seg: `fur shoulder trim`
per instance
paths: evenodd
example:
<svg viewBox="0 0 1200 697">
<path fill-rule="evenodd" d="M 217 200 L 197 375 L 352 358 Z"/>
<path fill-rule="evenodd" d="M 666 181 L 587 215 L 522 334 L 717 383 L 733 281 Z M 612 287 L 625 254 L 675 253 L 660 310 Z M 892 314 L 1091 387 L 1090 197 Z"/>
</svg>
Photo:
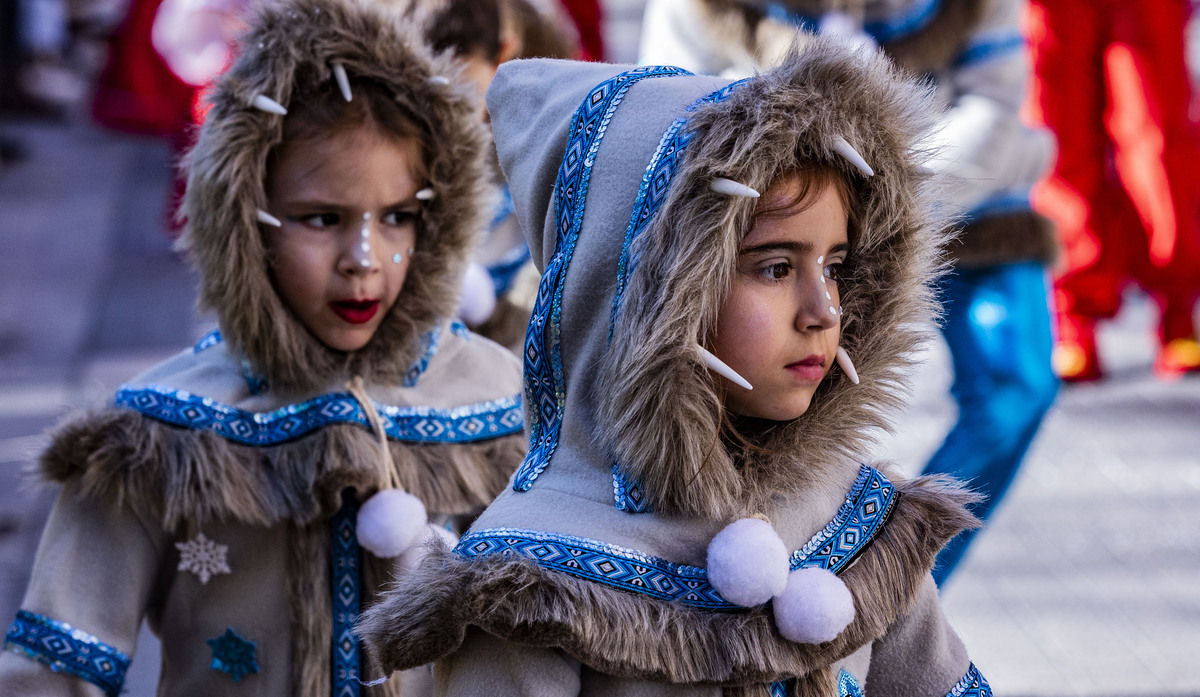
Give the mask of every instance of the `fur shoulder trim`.
<svg viewBox="0 0 1200 697">
<path fill-rule="evenodd" d="M 242 446 L 207 430 L 184 429 L 151 419 L 126 408 L 111 408 L 71 418 L 57 429 L 39 463 L 41 477 L 52 482 L 78 481 L 85 496 L 110 500 L 156 516 L 169 528 L 184 522 L 235 521 L 255 525 L 272 525 L 288 519 L 299 526 L 330 514 L 340 507 L 339 492 L 346 487 L 356 487 L 362 497 L 378 489 L 378 443 L 371 432 L 354 424 L 329 425 L 293 441 L 265 447 Z M 469 444 L 422 444 L 388 443 L 403 488 L 420 498 L 431 512 L 456 514 L 474 512 L 488 503 L 502 488 L 524 454 L 525 444 L 523 433 Z"/>
<path fill-rule="evenodd" d="M 996 0 L 942 0 L 930 21 L 919 30 L 885 43 L 884 48 L 901 66 L 917 74 L 947 69 L 961 53 L 970 37 L 977 29 L 989 7 Z"/>
<path fill-rule="evenodd" d="M 746 686 L 815 673 L 884 635 L 896 618 L 907 610 L 941 546 L 958 532 L 978 523 L 965 508 L 975 497 L 947 479 L 922 478 L 897 485 L 901 496 L 887 525 L 858 560 L 841 574 L 854 595 L 857 619 L 834 641 L 818 645 L 789 643 L 777 634 L 769 608 L 763 607 L 733 612 L 711 612 L 621 591 L 545 569 L 523 557 L 500 555 L 467 559 L 443 549 L 430 555 L 416 571 L 406 577 L 361 619 L 356 630 L 385 672 L 421 665 L 452 653 L 461 645 L 467 626 L 476 626 L 505 639 L 537 646 L 561 648 L 595 670 L 625 677 L 662 682 Z"/>
</svg>

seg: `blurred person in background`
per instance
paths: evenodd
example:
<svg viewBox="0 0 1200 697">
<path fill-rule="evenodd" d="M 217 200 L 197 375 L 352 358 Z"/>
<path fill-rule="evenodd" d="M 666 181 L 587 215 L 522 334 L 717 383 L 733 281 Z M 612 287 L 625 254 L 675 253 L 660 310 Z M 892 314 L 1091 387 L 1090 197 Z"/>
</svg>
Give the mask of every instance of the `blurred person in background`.
<svg viewBox="0 0 1200 697">
<path fill-rule="evenodd" d="M 929 76 L 947 105 L 938 130 L 929 145 L 934 154 L 928 166 L 954 183 L 950 198 L 943 203 L 963 216 L 960 240 L 949 249 L 954 271 L 941 283 L 945 314 L 941 329 L 951 353 L 955 376 L 951 390 L 958 407 L 957 421 L 923 470 L 925 474 L 948 473 L 969 482 L 985 498 L 971 510 L 985 520 L 1004 495 L 1057 392 L 1058 383 L 1051 367 L 1052 342 L 1047 269 L 1058 251 L 1051 223 L 1032 209 L 1029 190 L 1047 166 L 1054 147 L 1051 134 L 1024 126 L 1019 117 L 1028 75 L 1028 53 L 1020 24 L 1025 4 L 1018 0 L 791 0 L 785 3 L 750 0 L 650 0 L 647 6 L 639 60 L 644 64 L 667 64 L 730 77 L 747 74 L 778 61 L 798 33 L 834 33 L 871 51 L 878 46 L 908 71 Z M 961 534 L 940 553 L 933 576 L 942 585 L 960 561 L 976 531 Z"/>
<path fill-rule="evenodd" d="M 1161 311 L 1154 372 L 1166 380 L 1200 371 L 1200 345 L 1196 340 L 1193 312 L 1200 290 L 1200 213 L 1197 207 L 1197 139 L 1188 112 L 1191 93 L 1185 57 L 1185 32 L 1192 6 L 1184 0 L 1031 0 L 1029 30 L 1036 73 L 1030 97 L 1032 115 L 1057 133 L 1060 153 L 1052 173 L 1034 192 L 1038 209 L 1056 221 L 1066 253 L 1054 289 L 1058 335 L 1053 362 L 1061 378 L 1070 381 L 1093 381 L 1104 375 L 1094 335 L 1097 322 L 1117 314 L 1124 285 L 1133 280 L 1146 290 Z"/>
</svg>

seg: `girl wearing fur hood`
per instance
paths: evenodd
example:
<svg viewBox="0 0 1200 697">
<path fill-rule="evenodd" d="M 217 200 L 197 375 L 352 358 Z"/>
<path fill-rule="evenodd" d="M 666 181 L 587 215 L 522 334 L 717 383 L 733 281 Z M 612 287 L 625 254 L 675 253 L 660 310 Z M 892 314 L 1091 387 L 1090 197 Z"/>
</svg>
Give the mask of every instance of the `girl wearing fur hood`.
<svg viewBox="0 0 1200 697">
<path fill-rule="evenodd" d="M 489 202 L 483 199 L 485 142 L 472 89 L 448 61 L 427 51 L 403 18 L 364 0 L 272 0 L 259 5 L 235 63 L 213 88 L 209 115 L 189 160 L 184 244 L 200 267 L 202 307 L 216 312 L 221 330 L 122 387 L 111 407 L 61 425 L 41 460 L 42 475 L 63 486 L 39 548 L 31 583 L 0 658 L 0 694 L 118 695 L 143 617 L 162 640 L 161 695 L 253 694 L 282 696 L 358 695 L 364 675 L 352 622 L 385 583 L 442 538 L 449 517 L 478 513 L 501 489 L 523 454 L 519 366 L 508 351 L 453 322 L 460 271 Z M 428 675 L 427 670 L 376 686 L 375 694 L 400 695 L 402 682 Z"/>
<path fill-rule="evenodd" d="M 872 433 L 901 402 L 920 328 L 932 311 L 929 286 L 937 270 L 944 227 L 932 217 L 921 154 L 912 150 L 932 118 L 928 93 L 900 79 L 886 59 L 819 41 L 788 56 L 781 68 L 737 83 L 662 66 L 634 68 L 553 61 L 516 61 L 502 66 L 487 95 L 497 148 L 542 279 L 524 350 L 530 453 L 507 487 L 451 551 L 435 551 L 360 621 L 359 632 L 385 671 L 434 661 L 438 695 L 554 695 L 885 695 L 889 697 L 991 695 L 941 611 L 929 568 L 942 544 L 975 521 L 963 507 L 972 497 L 945 479 L 907 480 L 885 464 L 861 464 Z"/>
</svg>

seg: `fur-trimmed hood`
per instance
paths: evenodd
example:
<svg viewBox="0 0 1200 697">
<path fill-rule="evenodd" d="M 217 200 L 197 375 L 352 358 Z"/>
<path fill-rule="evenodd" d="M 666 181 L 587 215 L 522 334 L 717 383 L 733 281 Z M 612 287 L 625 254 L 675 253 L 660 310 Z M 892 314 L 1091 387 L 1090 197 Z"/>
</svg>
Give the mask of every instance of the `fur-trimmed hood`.
<svg viewBox="0 0 1200 697">
<path fill-rule="evenodd" d="M 871 437 L 904 396 L 912 354 L 933 311 L 928 288 L 938 269 L 945 225 L 932 217 L 930 182 L 915 147 L 934 116 L 928 91 L 900 78 L 886 57 L 851 52 L 820 38 L 797 50 L 777 70 L 737 83 L 671 69 L 521 60 L 502 67 L 487 95 L 498 149 L 542 282 L 525 346 L 525 382 L 530 451 L 507 490 L 481 515 L 450 557 L 436 556 L 365 614 L 358 631 L 387 670 L 414 665 L 454 652 L 470 625 L 519 643 L 560 648 L 600 672 L 653 681 L 717 684 L 739 689 L 803 675 L 814 694 L 829 694 L 833 664 L 881 636 L 911 605 L 940 545 L 974 520 L 962 507 L 972 497 L 952 484 L 926 479 L 912 481 L 859 464 Z M 761 190 L 800 161 L 823 161 L 846 177 L 861 203 L 840 287 L 844 311 L 842 343 L 855 358 L 862 384 L 855 385 L 838 369 L 826 376 L 805 416 L 762 435 L 753 456 L 727 451 L 720 436 L 720 387 L 695 348 L 710 335 L 755 203 L 710 190 L 712 178 L 723 176 Z M 803 647 L 783 639 L 762 607 L 739 612 L 708 585 L 704 568 L 707 543 L 729 521 L 755 512 L 769 519 L 792 554 L 793 569 L 814 564 L 845 575 L 858 617 L 834 643 Z M 868 178 L 833 149 L 839 137 L 851 143 L 876 172 Z"/>
<path fill-rule="evenodd" d="M 238 58 L 207 95 L 210 106 L 196 145 L 185 161 L 189 181 L 182 211 L 187 219 L 181 247 L 191 253 L 201 272 L 200 307 L 215 312 L 226 340 L 274 390 L 301 392 L 343 376 L 359 375 L 371 383 L 398 383 L 420 351 L 419 338 L 441 320 L 455 314 L 462 263 L 488 211 L 484 162 L 486 136 L 478 115 L 478 98 L 448 56 L 434 56 L 420 40 L 418 22 L 403 17 L 407 3 L 385 3 L 366 0 L 269 0 L 255 4 L 249 32 L 241 39 Z M 342 63 L 351 81 L 364 79 L 385 85 L 427 138 L 427 185 L 437 196 L 423 204 L 414 255 L 400 296 L 369 343 L 357 352 L 345 353 L 330 349 L 313 337 L 282 303 L 269 280 L 262 228 L 255 215 L 265 204 L 264 184 L 269 152 L 280 143 L 284 117 L 251 106 L 260 94 L 284 106 L 317 90 L 338 90 L 332 71 L 333 62 Z"/>
</svg>

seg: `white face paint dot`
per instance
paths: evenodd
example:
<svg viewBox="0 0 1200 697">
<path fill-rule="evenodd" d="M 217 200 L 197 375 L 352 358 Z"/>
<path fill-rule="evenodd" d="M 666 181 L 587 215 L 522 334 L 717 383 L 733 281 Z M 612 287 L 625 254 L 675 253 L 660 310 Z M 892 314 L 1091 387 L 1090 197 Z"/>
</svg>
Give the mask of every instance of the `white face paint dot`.
<svg viewBox="0 0 1200 697">
<path fill-rule="evenodd" d="M 837 309 L 830 305 L 829 310 L 831 314 L 836 315 L 838 314 Z"/>
<path fill-rule="evenodd" d="M 819 265 L 823 264 L 824 258 L 823 254 L 822 256 L 819 256 L 816 262 Z"/>
<path fill-rule="evenodd" d="M 396 264 L 402 263 L 403 256 L 399 253 L 395 253 L 392 257 L 392 262 Z"/>
<path fill-rule="evenodd" d="M 827 290 L 826 293 L 826 298 L 828 299 L 832 299 L 831 296 L 831 295 Z"/>
</svg>

